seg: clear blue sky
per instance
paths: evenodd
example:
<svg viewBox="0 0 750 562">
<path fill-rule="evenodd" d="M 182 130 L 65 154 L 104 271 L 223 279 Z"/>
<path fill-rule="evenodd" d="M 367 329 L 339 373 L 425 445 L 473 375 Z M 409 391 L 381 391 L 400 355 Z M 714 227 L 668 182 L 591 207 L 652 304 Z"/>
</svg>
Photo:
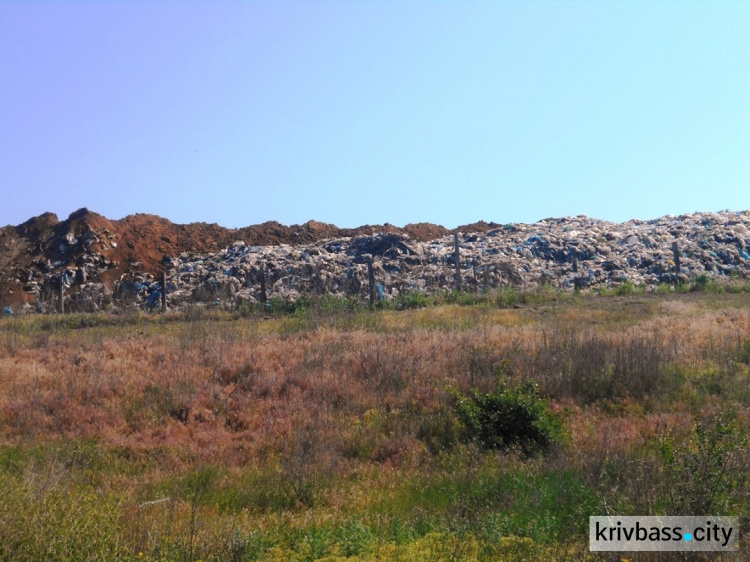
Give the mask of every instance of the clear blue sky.
<svg viewBox="0 0 750 562">
<path fill-rule="evenodd" d="M 581 214 L 617 221 L 696 211 L 750 208 L 750 2 L 629 1 L 615 2 L 313 1 L 0 1 L 0 225 L 15 224 L 48 210 L 62 217 L 83 206 L 115 219 L 137 212 L 156 213 L 179 223 L 202 221 L 237 227 L 275 219 L 289 225 L 313 219 L 350 227 L 366 223 L 436 222 L 450 227 L 473 221 L 532 222 L 541 218 Z"/>
</svg>

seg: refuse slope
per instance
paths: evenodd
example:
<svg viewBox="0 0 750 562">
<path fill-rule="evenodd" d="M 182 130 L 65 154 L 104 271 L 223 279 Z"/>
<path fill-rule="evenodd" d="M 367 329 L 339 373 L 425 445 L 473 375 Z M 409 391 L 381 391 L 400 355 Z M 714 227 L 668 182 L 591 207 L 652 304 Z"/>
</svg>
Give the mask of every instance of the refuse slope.
<svg viewBox="0 0 750 562">
<path fill-rule="evenodd" d="M 367 261 L 373 259 L 380 295 L 390 299 L 407 290 L 433 292 L 454 287 L 454 253 L 452 232 L 442 226 L 425 223 L 397 227 L 388 224 L 346 229 L 315 221 L 289 226 L 273 222 L 231 230 L 215 224 L 197 223 L 180 226 L 158 216 L 138 214 L 114 221 L 82 208 L 63 221 L 49 212 L 17 226 L 0 229 L 0 304 L 26 309 L 49 309 L 60 281 L 64 284 L 69 309 L 90 310 L 109 307 L 113 294 L 128 306 L 148 307 L 156 303 L 161 292 L 160 273 L 169 275 L 168 296 L 170 307 L 199 302 L 232 306 L 260 299 L 260 274 L 265 271 L 268 296 L 291 300 L 303 294 L 365 295 L 367 288 Z M 666 216 L 648 221 L 635 220 L 617 224 L 582 216 L 543 220 L 532 224 L 476 223 L 459 227 L 460 257 L 464 289 L 475 290 L 505 286 L 530 287 L 544 283 L 568 290 L 629 282 L 643 286 L 692 278 L 703 273 L 716 276 L 750 276 L 750 211 Z M 674 244 L 678 248 L 679 272 L 675 269 Z"/>
</svg>

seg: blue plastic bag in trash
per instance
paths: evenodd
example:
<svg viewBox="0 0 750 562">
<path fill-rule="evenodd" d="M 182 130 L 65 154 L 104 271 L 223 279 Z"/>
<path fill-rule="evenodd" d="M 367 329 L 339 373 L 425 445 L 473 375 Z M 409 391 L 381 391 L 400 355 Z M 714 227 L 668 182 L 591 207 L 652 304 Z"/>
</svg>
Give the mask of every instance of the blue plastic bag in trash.
<svg viewBox="0 0 750 562">
<path fill-rule="evenodd" d="M 385 292 L 384 287 L 382 284 L 378 283 L 376 285 L 377 297 L 379 301 L 383 301 L 385 297 Z"/>
<path fill-rule="evenodd" d="M 147 300 L 147 305 L 149 306 L 153 306 L 157 304 L 161 297 L 161 290 L 156 289 L 149 296 Z"/>
<path fill-rule="evenodd" d="M 3 309 L 3 313 L 8 316 L 13 315 L 14 312 L 11 306 L 5 306 Z"/>
</svg>

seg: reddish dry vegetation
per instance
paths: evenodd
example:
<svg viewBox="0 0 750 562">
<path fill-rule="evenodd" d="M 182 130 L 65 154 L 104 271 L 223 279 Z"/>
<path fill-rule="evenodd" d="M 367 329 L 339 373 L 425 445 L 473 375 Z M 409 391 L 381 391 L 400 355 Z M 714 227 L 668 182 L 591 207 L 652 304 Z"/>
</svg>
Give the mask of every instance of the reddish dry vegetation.
<svg viewBox="0 0 750 562">
<path fill-rule="evenodd" d="M 592 560 L 586 539 L 589 514 L 743 514 L 750 505 L 748 438 L 750 434 L 750 304 L 744 294 L 582 299 L 515 310 L 451 306 L 401 312 L 387 311 L 330 314 L 312 308 L 305 316 L 172 318 L 135 316 L 92 328 L 70 329 L 42 317 L 4 319 L 0 325 L 0 559 L 115 559 L 304 560 L 338 556 L 369 560 Z M 485 449 L 468 439 L 455 411 L 456 399 L 474 389 L 492 392 L 499 380 L 510 385 L 534 381 L 567 434 L 537 457 Z"/>
<path fill-rule="evenodd" d="M 750 335 L 750 315 L 743 295 L 730 298 L 744 307 L 705 308 L 700 300 L 624 300 L 621 308 L 641 309 L 642 319 L 623 327 L 621 312 L 570 307 L 559 310 L 492 311 L 453 307 L 442 310 L 379 314 L 375 328 L 367 314 L 352 319 L 353 329 L 329 329 L 325 318 L 308 319 L 309 325 L 300 327 L 298 318 L 265 321 L 258 318 L 98 328 L 13 334 L 10 322 L 4 326 L 0 360 L 0 403 L 1 435 L 7 443 L 62 437 L 99 439 L 137 451 L 163 447 L 238 466 L 273 450 L 301 430 L 312 431 L 343 458 L 364 456 L 373 461 L 398 464 L 406 458 L 449 444 L 451 428 L 439 427 L 450 402 L 449 389 L 492 389 L 499 375 L 510 381 L 534 380 L 556 408 L 576 412 L 572 419 L 574 441 L 592 449 L 591 420 L 598 420 L 602 407 L 641 412 L 646 403 L 668 403 L 691 398 L 687 389 L 674 387 L 675 369 L 689 371 L 699 365 L 722 391 L 744 397 L 747 367 L 739 358 Z M 637 439 L 651 438 L 654 431 L 687 423 L 690 406 L 661 408 L 638 425 L 651 430 Z M 375 412 L 389 416 L 392 432 L 374 434 L 362 451 L 361 419 Z M 600 427 L 618 427 L 608 446 L 621 442 L 632 446 L 634 437 L 621 429 L 622 419 L 611 419 Z M 701 410 L 714 409 L 726 396 L 702 396 Z"/>
</svg>

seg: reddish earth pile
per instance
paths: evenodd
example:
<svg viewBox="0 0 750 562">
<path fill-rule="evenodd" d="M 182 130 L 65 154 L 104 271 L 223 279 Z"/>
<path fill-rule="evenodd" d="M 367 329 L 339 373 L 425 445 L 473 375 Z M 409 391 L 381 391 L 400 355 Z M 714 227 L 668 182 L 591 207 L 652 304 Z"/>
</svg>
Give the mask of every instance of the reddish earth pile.
<svg viewBox="0 0 750 562">
<path fill-rule="evenodd" d="M 103 256 L 111 266 L 99 279 L 110 285 L 126 271 L 139 270 L 155 273 L 161 272 L 163 256 L 176 256 L 184 252 L 193 253 L 215 252 L 240 239 L 250 245 L 305 244 L 328 238 L 349 237 L 385 232 L 404 234 L 418 241 L 427 241 L 446 235 L 451 231 L 441 226 L 429 223 L 409 224 L 402 228 L 391 225 L 367 225 L 352 229 L 340 228 L 330 224 L 313 221 L 300 225 L 286 226 L 274 221 L 238 229 L 227 229 L 216 224 L 198 223 L 180 225 L 155 215 L 139 214 L 128 216 L 120 220 L 110 220 L 85 208 L 72 213 L 66 220 L 60 221 L 54 213 L 44 213 L 19 225 L 0 228 L 0 301 L 16 305 L 34 300 L 24 292 L 24 273 L 35 261 L 74 267 L 84 252 Z M 497 224 L 480 222 L 458 228 L 477 232 L 497 228 Z"/>
</svg>

